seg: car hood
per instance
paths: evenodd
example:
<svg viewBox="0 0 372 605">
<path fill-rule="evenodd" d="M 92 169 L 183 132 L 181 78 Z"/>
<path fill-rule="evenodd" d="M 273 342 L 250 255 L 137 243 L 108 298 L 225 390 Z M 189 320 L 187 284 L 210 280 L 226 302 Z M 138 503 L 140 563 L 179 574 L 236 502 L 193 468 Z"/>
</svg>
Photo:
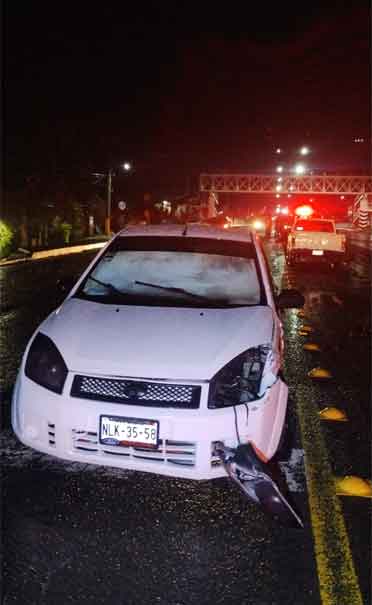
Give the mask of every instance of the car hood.
<svg viewBox="0 0 372 605">
<path fill-rule="evenodd" d="M 124 306 L 110 305 L 70 298 L 40 326 L 40 330 L 52 339 L 60 351 L 69 370 L 82 373 L 148 378 L 195 380 L 209 379 L 228 362 L 246 349 L 262 344 L 272 342 L 273 326 L 273 315 L 271 307 L 265 306 L 216 309 Z"/>
</svg>

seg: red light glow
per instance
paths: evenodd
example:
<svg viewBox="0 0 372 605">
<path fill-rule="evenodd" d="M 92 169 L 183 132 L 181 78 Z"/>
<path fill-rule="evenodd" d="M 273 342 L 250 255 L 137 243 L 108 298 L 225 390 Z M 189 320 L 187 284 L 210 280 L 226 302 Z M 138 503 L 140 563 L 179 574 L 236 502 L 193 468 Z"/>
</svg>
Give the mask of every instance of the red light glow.
<svg viewBox="0 0 372 605">
<path fill-rule="evenodd" d="M 314 209 L 310 206 L 308 205 L 304 205 L 296 208 L 295 213 L 296 215 L 301 217 L 302 218 L 307 218 L 313 214 L 314 213 Z"/>
</svg>

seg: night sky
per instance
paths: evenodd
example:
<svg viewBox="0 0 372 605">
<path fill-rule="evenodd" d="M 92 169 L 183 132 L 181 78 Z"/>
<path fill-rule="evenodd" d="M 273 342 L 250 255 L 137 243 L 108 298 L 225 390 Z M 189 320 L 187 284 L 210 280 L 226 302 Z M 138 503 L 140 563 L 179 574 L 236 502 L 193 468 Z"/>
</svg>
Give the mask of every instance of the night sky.
<svg viewBox="0 0 372 605">
<path fill-rule="evenodd" d="M 313 169 L 345 172 L 367 172 L 369 164 L 371 97 L 370 1 L 287 3 L 283 2 L 239 3 L 175 3 L 171 6 L 163 2 L 118 2 L 92 3 L 81 0 L 58 2 L 6 0 L 3 13 L 4 54 L 5 178 L 6 188 L 14 187 L 30 173 L 51 179 L 55 174 L 78 175 L 117 166 L 128 158 L 136 167 L 136 178 L 142 180 L 144 188 L 156 185 L 180 192 L 186 180 L 205 170 L 270 171 L 275 164 L 274 149 L 279 145 L 289 152 L 302 143 L 311 144 Z M 355 137 L 364 137 L 364 144 L 353 143 Z"/>
</svg>

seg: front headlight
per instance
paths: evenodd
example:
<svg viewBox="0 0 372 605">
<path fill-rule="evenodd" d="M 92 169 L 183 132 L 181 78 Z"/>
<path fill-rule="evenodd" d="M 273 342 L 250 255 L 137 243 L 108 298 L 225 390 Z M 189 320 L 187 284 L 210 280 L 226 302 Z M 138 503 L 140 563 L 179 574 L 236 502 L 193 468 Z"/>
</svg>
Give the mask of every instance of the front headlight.
<svg viewBox="0 0 372 605">
<path fill-rule="evenodd" d="M 256 400 L 260 398 L 271 384 L 277 379 L 271 372 L 273 365 L 273 359 L 271 345 L 265 344 L 247 350 L 232 360 L 217 373 L 210 382 L 208 404 L 208 408 L 219 408 L 231 406 Z"/>
<path fill-rule="evenodd" d="M 56 393 L 61 395 L 68 371 L 66 365 L 59 351 L 51 339 L 47 336 L 39 332 L 32 343 L 26 360 L 25 371 L 26 376 L 38 384 Z"/>
<path fill-rule="evenodd" d="M 253 221 L 252 226 L 255 230 L 260 230 L 265 228 L 265 224 L 262 220 L 258 219 L 257 219 Z"/>
</svg>

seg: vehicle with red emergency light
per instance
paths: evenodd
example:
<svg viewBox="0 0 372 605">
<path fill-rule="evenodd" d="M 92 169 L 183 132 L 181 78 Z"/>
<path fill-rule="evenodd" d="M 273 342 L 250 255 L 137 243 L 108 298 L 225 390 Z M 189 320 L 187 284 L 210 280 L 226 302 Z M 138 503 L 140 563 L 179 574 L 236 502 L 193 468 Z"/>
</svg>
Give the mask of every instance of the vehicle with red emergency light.
<svg viewBox="0 0 372 605">
<path fill-rule="evenodd" d="M 319 261 L 326 262 L 333 266 L 340 266 L 345 258 L 346 239 L 344 234 L 337 233 L 335 222 L 329 219 L 311 218 L 306 218 L 300 216 L 295 222 L 288 236 L 286 251 L 288 265 L 301 262 Z"/>
</svg>

